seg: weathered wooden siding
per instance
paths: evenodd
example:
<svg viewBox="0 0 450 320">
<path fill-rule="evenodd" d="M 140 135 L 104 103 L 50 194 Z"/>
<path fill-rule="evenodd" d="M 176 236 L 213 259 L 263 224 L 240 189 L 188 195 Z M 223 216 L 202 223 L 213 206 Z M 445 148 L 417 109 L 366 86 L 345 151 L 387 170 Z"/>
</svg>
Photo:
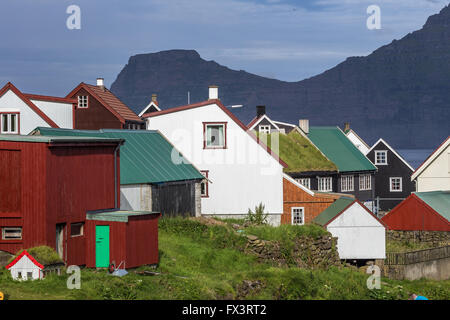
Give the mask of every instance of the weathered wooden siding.
<svg viewBox="0 0 450 320">
<path fill-rule="evenodd" d="M 305 213 L 305 223 L 309 223 L 324 210 L 330 206 L 339 196 L 337 195 L 319 194 L 317 193 L 313 196 L 309 194 L 283 177 L 283 213 L 281 217 L 281 224 L 291 224 L 291 207 L 304 207 Z"/>
<path fill-rule="evenodd" d="M 158 254 L 158 219 L 159 215 L 153 215 L 147 216 L 130 217 L 129 221 L 127 224 L 127 233 L 126 238 L 127 254 L 126 267 L 136 267 L 142 265 L 157 264 L 159 259 Z"/>
<path fill-rule="evenodd" d="M 97 130 L 100 129 L 122 129 L 123 126 L 119 119 L 107 109 L 83 88 L 82 88 L 70 98 L 78 99 L 78 96 L 88 96 L 88 108 L 76 108 L 74 113 L 75 113 L 75 129 Z"/>
<path fill-rule="evenodd" d="M 387 225 L 390 230 L 400 230 L 423 231 L 450 231 L 450 222 L 441 216 L 422 201 L 414 194 L 413 194 L 397 206 L 386 215 L 382 219 Z"/>
<path fill-rule="evenodd" d="M 152 185 L 152 211 L 159 212 L 164 216 L 195 216 L 196 210 L 196 204 L 195 199 L 196 195 L 195 188 L 195 181 L 187 181 L 185 182 L 175 182 Z"/>
</svg>

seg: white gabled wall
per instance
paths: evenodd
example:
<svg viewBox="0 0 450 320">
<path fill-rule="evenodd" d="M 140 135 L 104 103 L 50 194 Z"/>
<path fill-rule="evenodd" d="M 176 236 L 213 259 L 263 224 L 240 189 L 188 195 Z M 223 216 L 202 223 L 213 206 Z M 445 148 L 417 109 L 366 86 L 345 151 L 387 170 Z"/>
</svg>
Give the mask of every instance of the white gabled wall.
<svg viewBox="0 0 450 320">
<path fill-rule="evenodd" d="M 417 183 L 416 187 L 418 192 L 438 191 L 445 190 L 450 190 L 450 145 L 449 143 L 445 149 L 418 175 L 416 179 Z"/>
<path fill-rule="evenodd" d="M 136 184 L 132 185 L 120 185 L 120 210 L 141 211 L 152 211 L 152 192 L 150 184 Z"/>
<path fill-rule="evenodd" d="M 14 280 L 33 280 L 42 279 L 43 275 L 40 268 L 33 263 L 25 254 L 20 260 L 16 262 L 16 264 L 9 269 Z M 32 272 L 32 279 L 27 279 L 27 274 L 28 272 Z M 22 277 L 18 278 L 18 273 L 21 272 L 21 276 Z"/>
<path fill-rule="evenodd" d="M 281 215 L 283 211 L 283 177 L 282 167 L 278 162 L 216 104 L 210 105 L 147 118 L 147 128 L 153 130 L 158 130 L 191 162 L 200 170 L 209 170 L 208 198 L 202 198 L 201 208 L 203 214 L 228 215 L 247 214 L 249 208 L 254 209 L 261 201 L 264 205 L 267 213 Z M 227 122 L 227 149 L 203 149 L 203 122 Z"/>
<path fill-rule="evenodd" d="M 50 127 L 45 120 L 44 120 L 10 89 L 4 95 L 0 97 L 0 112 L 4 112 L 13 111 L 20 112 L 20 134 L 28 134 L 38 126 L 46 127 Z"/>
<path fill-rule="evenodd" d="M 385 259 L 385 227 L 357 202 L 355 202 L 327 226 L 327 230 L 335 237 L 338 237 L 337 246 L 338 252 L 341 259 Z"/>
<path fill-rule="evenodd" d="M 54 102 L 37 100 L 31 100 L 36 106 L 52 120 L 61 128 L 73 129 L 73 107 L 71 103 Z"/>
</svg>

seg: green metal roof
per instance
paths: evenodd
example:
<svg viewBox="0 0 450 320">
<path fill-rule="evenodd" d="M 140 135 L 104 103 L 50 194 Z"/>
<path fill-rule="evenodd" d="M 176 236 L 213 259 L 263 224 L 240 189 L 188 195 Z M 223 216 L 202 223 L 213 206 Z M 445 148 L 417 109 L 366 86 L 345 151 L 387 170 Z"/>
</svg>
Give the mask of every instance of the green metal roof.
<svg viewBox="0 0 450 320">
<path fill-rule="evenodd" d="M 106 221 L 123 222 L 128 222 L 128 218 L 134 216 L 139 216 L 155 214 L 159 214 L 160 213 L 149 211 L 134 211 L 118 210 L 113 211 L 104 211 L 94 212 L 94 211 L 86 213 L 86 220 Z"/>
<path fill-rule="evenodd" d="M 349 205 L 353 202 L 355 201 L 355 199 L 348 197 L 341 197 L 338 199 L 326 209 L 317 216 L 313 221 L 314 222 L 318 224 L 323 226 L 325 225 L 331 220 L 339 214 Z"/>
<path fill-rule="evenodd" d="M 434 210 L 450 222 L 450 191 L 431 191 L 429 192 L 415 192 L 414 194 L 417 196 Z"/>
<path fill-rule="evenodd" d="M 333 163 L 337 165 L 339 171 L 342 172 L 375 170 L 377 169 L 358 149 L 345 135 L 338 127 L 310 127 L 310 132 L 308 136 L 313 142 Z"/>
<path fill-rule="evenodd" d="M 26 142 L 37 143 L 81 143 L 110 142 L 114 142 L 114 143 L 123 141 L 123 139 L 112 138 L 102 137 L 87 137 L 65 136 L 58 135 L 52 136 L 53 135 L 45 136 L 40 136 L 18 135 L 10 135 L 4 134 L 0 136 L 0 141 Z"/>
<path fill-rule="evenodd" d="M 38 127 L 32 132 L 35 134 L 57 136 L 73 136 L 94 137 L 117 138 L 124 139 L 125 143 L 120 150 L 120 177 L 122 185 L 131 184 L 154 183 L 159 183 L 175 181 L 203 179 L 204 177 L 195 167 L 184 158 L 179 164 L 172 162 L 172 156 L 173 146 L 169 141 L 165 139 L 159 131 L 151 130 L 109 130 L 105 129 L 99 130 L 76 130 L 48 128 Z"/>
</svg>

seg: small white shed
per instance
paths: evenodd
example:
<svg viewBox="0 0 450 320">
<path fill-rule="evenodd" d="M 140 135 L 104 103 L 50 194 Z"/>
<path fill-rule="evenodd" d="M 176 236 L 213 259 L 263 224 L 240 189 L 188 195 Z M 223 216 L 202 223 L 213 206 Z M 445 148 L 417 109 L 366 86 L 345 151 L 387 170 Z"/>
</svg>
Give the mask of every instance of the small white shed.
<svg viewBox="0 0 450 320">
<path fill-rule="evenodd" d="M 314 219 L 314 222 L 323 226 L 334 236 L 338 238 L 337 243 L 337 248 L 340 259 L 353 260 L 385 259 L 386 255 L 385 232 L 386 229 L 384 223 L 380 220 L 364 205 L 357 200 L 346 197 L 341 197 Z"/>
<path fill-rule="evenodd" d="M 10 270 L 12 276 L 14 280 L 33 280 L 42 279 L 44 275 L 42 271 L 45 267 L 37 261 L 25 250 L 21 254 L 14 259 L 11 263 L 6 266 L 6 269 Z"/>
</svg>

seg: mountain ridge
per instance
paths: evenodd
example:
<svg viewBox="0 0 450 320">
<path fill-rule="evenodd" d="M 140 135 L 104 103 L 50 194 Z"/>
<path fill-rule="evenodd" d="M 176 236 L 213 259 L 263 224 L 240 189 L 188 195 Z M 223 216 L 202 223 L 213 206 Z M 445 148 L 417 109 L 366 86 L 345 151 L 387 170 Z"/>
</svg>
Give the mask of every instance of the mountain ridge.
<svg viewBox="0 0 450 320">
<path fill-rule="evenodd" d="M 189 90 L 192 103 L 207 99 L 207 87 L 212 84 L 219 85 L 219 96 L 225 105 L 244 104 L 243 108 L 231 109 L 245 124 L 255 116 L 255 105 L 265 105 L 269 115 L 276 120 L 297 123 L 300 118 L 310 119 L 310 125 L 341 125 L 345 122 L 350 122 L 353 129 L 371 145 L 381 136 L 396 148 L 434 148 L 450 134 L 450 4 L 437 14 L 430 16 L 422 28 L 376 49 L 370 55 L 350 57 L 332 68 L 312 77 L 294 82 L 266 78 L 240 70 L 233 70 L 214 61 L 206 61 L 194 50 L 171 50 L 131 56 L 110 89 L 137 113 L 149 103 L 152 93 L 157 93 L 162 109 L 186 104 Z"/>
</svg>

